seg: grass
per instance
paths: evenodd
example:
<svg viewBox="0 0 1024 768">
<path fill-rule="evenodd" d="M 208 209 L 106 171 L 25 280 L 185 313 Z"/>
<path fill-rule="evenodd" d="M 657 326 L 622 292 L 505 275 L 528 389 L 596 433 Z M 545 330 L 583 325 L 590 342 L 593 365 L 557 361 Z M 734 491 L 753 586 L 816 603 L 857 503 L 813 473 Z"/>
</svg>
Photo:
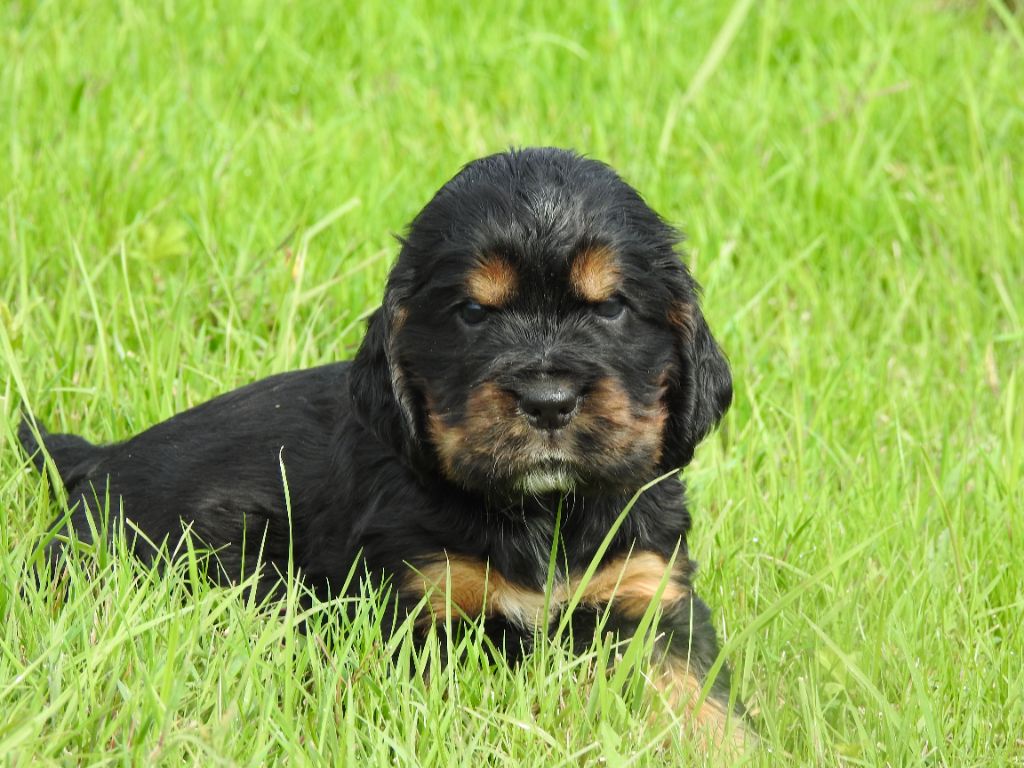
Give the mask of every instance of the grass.
<svg viewBox="0 0 1024 768">
<path fill-rule="evenodd" d="M 23 569 L 58 505 L 16 450 L 14 419 L 23 401 L 55 428 L 112 441 L 257 376 L 352 355 L 396 249 L 392 236 L 463 162 L 510 145 L 573 146 L 613 164 L 688 235 L 688 261 L 706 289 L 706 313 L 734 367 L 738 397 L 721 430 L 704 445 L 690 469 L 700 590 L 713 607 L 738 692 L 752 707 L 764 743 L 751 765 L 1023 765 L 1024 457 L 1024 23 L 1001 2 L 781 2 L 594 4 L 154 3 L 8 2 L 0 9 L 0 470 L 0 754 L 6 762 L 411 765 L 670 765 L 697 761 L 693 745 L 657 734 L 632 696 L 591 675 L 610 649 L 576 661 L 550 647 L 515 670 L 488 664 L 470 635 L 464 664 L 424 681 L 396 673 L 377 631 L 373 600 L 341 631 L 296 635 L 294 599 L 282 622 L 231 591 L 191 585 L 187 571 L 156 579 L 118 551 L 85 556 L 66 592 L 26 582 Z M 328 606 L 310 620 L 329 627 L 344 620 Z M 399 669 L 411 651 L 398 637 Z"/>
</svg>

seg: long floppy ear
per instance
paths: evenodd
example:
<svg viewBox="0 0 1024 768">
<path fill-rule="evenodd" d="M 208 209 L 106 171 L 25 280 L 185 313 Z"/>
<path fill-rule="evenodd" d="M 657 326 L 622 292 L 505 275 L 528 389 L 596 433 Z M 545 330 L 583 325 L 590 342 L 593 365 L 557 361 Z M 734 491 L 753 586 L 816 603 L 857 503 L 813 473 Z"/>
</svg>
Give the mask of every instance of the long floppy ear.
<svg viewBox="0 0 1024 768">
<path fill-rule="evenodd" d="M 397 335 L 404 321 L 406 311 L 386 297 L 384 304 L 370 316 L 367 332 L 350 369 L 349 392 L 355 417 L 375 436 L 401 455 L 410 455 L 416 444 L 417 433 L 411 393 L 407 389 L 404 373 L 399 366 L 395 348 Z"/>
<path fill-rule="evenodd" d="M 666 432 L 664 454 L 662 464 L 665 469 L 684 466 L 689 463 L 698 444 L 719 422 L 732 402 L 732 378 L 727 360 L 711 333 L 700 309 L 695 292 L 688 291 L 694 298 L 675 302 L 669 313 L 669 322 L 675 332 L 676 339 L 677 369 L 670 381 L 668 397 L 670 414 Z"/>
</svg>

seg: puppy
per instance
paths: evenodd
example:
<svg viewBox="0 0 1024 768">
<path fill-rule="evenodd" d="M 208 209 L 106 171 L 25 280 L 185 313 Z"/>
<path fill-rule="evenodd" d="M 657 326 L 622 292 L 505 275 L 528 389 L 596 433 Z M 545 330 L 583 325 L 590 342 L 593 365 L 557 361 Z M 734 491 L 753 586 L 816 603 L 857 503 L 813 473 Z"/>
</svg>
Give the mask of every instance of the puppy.
<svg viewBox="0 0 1024 768">
<path fill-rule="evenodd" d="M 412 222 L 355 360 L 272 376 L 197 406 L 120 443 L 98 446 L 73 435 L 50 434 L 27 418 L 18 430 L 22 445 L 41 471 L 48 453 L 68 493 L 74 537 L 89 542 L 107 505 L 141 533 L 130 541 L 140 559 L 158 563 L 161 551 L 174 551 L 186 529 L 215 555 L 209 575 L 228 582 L 259 570 L 259 592 L 270 595 L 291 561 L 309 588 L 325 597 L 338 594 L 357 560 L 371 585 L 389 587 L 402 614 L 427 601 L 416 622 L 424 631 L 434 621 L 480 617 L 513 657 L 558 623 L 570 606 L 574 641 L 585 649 L 597 626 L 628 638 L 651 608 L 661 616 L 651 679 L 668 702 L 713 740 L 744 740 L 742 719 L 729 732 L 728 673 L 720 672 L 703 699 L 700 694 L 719 650 L 707 608 L 693 592 L 686 542 L 690 521 L 678 472 L 651 487 L 622 515 L 640 486 L 690 463 L 695 447 L 719 421 L 732 400 L 731 372 L 699 309 L 697 286 L 675 251 L 679 236 L 607 165 L 555 148 L 504 152 L 472 162 L 441 188 Z M 58 563 L 65 543 L 54 537 L 46 555 Z M 554 586 L 544 594 L 551 560 L 555 562 Z"/>
</svg>

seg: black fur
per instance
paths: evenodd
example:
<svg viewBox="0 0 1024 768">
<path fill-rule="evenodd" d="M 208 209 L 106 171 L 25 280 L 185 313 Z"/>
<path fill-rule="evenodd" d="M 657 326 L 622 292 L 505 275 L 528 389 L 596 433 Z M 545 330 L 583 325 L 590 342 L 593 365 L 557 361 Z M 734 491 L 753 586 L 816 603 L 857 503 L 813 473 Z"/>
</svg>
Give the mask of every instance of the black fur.
<svg viewBox="0 0 1024 768">
<path fill-rule="evenodd" d="M 642 484 L 691 460 L 695 446 L 716 424 L 731 402 L 730 371 L 699 310 L 697 286 L 675 252 L 679 236 L 613 170 L 598 162 L 555 148 L 500 153 L 471 163 L 444 186 L 410 225 L 383 299 L 354 361 L 273 376 L 194 407 L 121 443 L 95 446 L 78 437 L 37 431 L 67 490 L 76 537 L 89 540 L 88 514 L 99 512 L 105 497 L 153 541 L 174 550 L 185 526 L 217 553 L 216 578 L 234 580 L 263 562 L 262 593 L 270 593 L 291 557 L 307 584 L 325 596 L 338 591 L 359 555 L 372 581 L 401 583 L 413 566 L 445 553 L 478 558 L 523 589 L 544 589 L 558 505 L 562 507 L 558 563 L 562 574 L 584 570 L 629 499 Z M 643 494 L 614 537 L 606 558 L 637 550 L 684 557 L 690 521 L 681 481 L 674 475 Z M 523 413 L 509 405 L 526 382 L 566 381 L 579 393 L 578 413 L 567 429 L 538 435 L 524 426 Z M 718 652 L 707 608 L 695 597 L 667 607 L 662 620 L 668 651 L 686 655 L 702 675 Z M 570 265 L 581 252 L 598 247 L 615 254 L 621 315 L 606 319 L 570 288 Z M 476 324 L 465 322 L 466 277 L 486 253 L 499 256 L 516 274 L 516 295 Z M 666 411 L 661 434 L 652 436 L 640 428 L 631 444 L 622 431 L 645 409 Z M 473 421 L 471 398 L 489 386 L 497 393 L 488 403 L 503 414 L 493 427 Z M 34 430 L 26 419 L 18 435 L 37 468 L 43 468 Z M 464 437 L 447 464 L 438 450 L 441 429 Z M 593 631 L 596 614 L 582 609 L 573 620 L 579 638 Z M 499 615 L 491 618 L 508 646 L 515 625 Z M 636 623 L 612 613 L 612 627 L 629 634 Z M 134 551 L 148 561 L 155 557 L 151 545 L 137 538 Z M 716 681 L 714 696 L 727 697 L 727 674 Z M 617 387 L 623 397 L 598 397 L 601 387 Z M 57 562 L 63 545 L 55 539 L 48 554 Z M 560 459 L 539 459 L 548 444 Z M 281 465 L 290 495 L 290 529 Z M 399 596 L 405 610 L 415 597 Z"/>
</svg>

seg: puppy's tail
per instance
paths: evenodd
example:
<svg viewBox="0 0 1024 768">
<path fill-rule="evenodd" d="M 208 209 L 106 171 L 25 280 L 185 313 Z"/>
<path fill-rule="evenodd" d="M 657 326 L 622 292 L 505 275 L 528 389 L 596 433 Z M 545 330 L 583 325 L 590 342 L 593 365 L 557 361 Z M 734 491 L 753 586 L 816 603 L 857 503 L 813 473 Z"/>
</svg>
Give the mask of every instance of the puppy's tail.
<svg viewBox="0 0 1024 768">
<path fill-rule="evenodd" d="M 23 413 L 17 434 L 21 446 L 32 462 L 37 471 L 45 473 L 45 454 L 49 454 L 53 461 L 63 484 L 68 488 L 83 475 L 83 468 L 92 465 L 97 459 L 101 449 L 75 434 L 52 434 L 38 421 L 27 413 Z"/>
</svg>

